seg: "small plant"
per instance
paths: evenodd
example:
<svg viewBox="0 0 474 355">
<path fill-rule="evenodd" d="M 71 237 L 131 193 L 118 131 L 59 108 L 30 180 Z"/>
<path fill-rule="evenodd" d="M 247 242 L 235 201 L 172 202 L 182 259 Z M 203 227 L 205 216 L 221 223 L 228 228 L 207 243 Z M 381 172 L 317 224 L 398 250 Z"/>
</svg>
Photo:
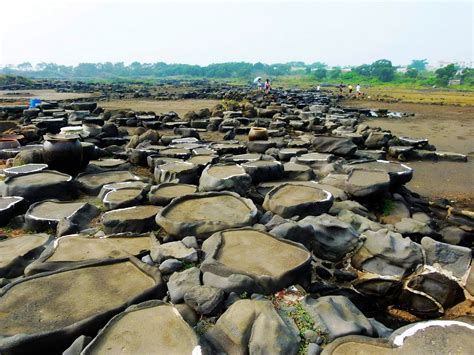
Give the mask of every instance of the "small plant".
<svg viewBox="0 0 474 355">
<path fill-rule="evenodd" d="M 395 202 L 389 199 L 384 199 L 382 207 L 382 214 L 385 216 L 387 216 L 391 214 L 395 207 Z"/>
<path fill-rule="evenodd" d="M 247 299 L 248 297 L 248 293 L 245 291 L 238 296 L 242 299 Z"/>
</svg>

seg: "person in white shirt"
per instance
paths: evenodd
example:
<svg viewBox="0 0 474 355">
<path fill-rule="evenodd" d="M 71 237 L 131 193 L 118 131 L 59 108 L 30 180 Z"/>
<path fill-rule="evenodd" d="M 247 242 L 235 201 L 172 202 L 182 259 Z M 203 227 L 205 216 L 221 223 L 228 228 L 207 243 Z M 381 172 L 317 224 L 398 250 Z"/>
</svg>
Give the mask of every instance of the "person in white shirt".
<svg viewBox="0 0 474 355">
<path fill-rule="evenodd" d="M 318 84 L 316 88 L 316 91 L 319 92 L 320 92 L 320 85 Z"/>
<path fill-rule="evenodd" d="M 361 88 L 360 84 L 357 84 L 356 89 L 357 96 L 360 96 L 361 94 L 361 90 L 360 92 Z"/>
</svg>

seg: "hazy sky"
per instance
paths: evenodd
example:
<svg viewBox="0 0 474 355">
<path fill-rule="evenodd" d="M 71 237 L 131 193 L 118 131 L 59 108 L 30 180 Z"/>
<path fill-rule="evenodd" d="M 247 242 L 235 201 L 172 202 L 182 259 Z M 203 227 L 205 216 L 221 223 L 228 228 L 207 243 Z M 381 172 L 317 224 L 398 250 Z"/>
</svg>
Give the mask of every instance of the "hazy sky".
<svg viewBox="0 0 474 355">
<path fill-rule="evenodd" d="M 394 64 L 408 64 L 412 58 L 427 58 L 432 62 L 443 60 L 473 61 L 473 26 L 474 10 L 473 1 L 358 1 L 354 0 L 338 1 L 270 1 L 224 0 L 216 1 L 76 0 L 2 0 L 0 7 L 2 15 L 0 21 L 0 65 L 15 64 L 27 61 L 32 63 L 51 62 L 70 65 L 85 62 L 123 61 L 128 64 L 133 61 L 202 64 L 236 61 L 275 63 L 297 60 L 309 63 L 321 61 L 331 65 L 356 65 L 384 58 L 392 60 Z"/>
</svg>

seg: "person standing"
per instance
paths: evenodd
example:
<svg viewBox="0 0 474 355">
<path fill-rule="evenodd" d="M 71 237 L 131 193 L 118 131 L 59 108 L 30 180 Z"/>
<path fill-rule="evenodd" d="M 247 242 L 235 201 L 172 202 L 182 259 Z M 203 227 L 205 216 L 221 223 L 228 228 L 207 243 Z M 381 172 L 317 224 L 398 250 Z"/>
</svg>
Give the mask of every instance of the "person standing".
<svg viewBox="0 0 474 355">
<path fill-rule="evenodd" d="M 357 96 L 360 96 L 361 94 L 361 88 L 360 84 L 357 84 L 356 87 L 356 92 Z"/>
<path fill-rule="evenodd" d="M 265 94 L 268 94 L 270 92 L 271 88 L 270 80 L 268 79 L 266 79 L 265 86 Z"/>
<path fill-rule="evenodd" d="M 351 94 L 353 90 L 353 87 L 350 83 L 348 87 L 349 94 Z"/>
<path fill-rule="evenodd" d="M 320 85 L 318 84 L 316 88 L 316 91 L 319 92 L 321 91 Z"/>
<path fill-rule="evenodd" d="M 339 88 L 339 92 L 341 96 L 343 93 L 343 87 L 344 87 L 342 82 L 341 82 L 338 88 Z"/>
</svg>

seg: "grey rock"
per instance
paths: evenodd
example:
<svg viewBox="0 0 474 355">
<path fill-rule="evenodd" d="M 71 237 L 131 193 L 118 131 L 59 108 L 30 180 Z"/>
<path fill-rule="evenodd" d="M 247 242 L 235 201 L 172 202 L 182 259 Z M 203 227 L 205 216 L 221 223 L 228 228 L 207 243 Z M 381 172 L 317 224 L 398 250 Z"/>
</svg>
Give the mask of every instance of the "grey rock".
<svg viewBox="0 0 474 355">
<path fill-rule="evenodd" d="M 192 289 L 193 287 L 200 286 L 200 270 L 195 267 L 190 268 L 181 272 L 176 272 L 171 275 L 167 285 L 171 301 L 171 302 L 176 303 L 183 302 L 185 293 Z"/>
<path fill-rule="evenodd" d="M 167 259 L 160 264 L 159 269 L 163 274 L 171 274 L 183 268 L 183 263 L 180 261 L 176 259 Z M 153 263 L 152 259 L 148 256 L 149 257 L 151 262 Z"/>
<path fill-rule="evenodd" d="M 201 286 L 197 287 L 193 287 L 184 294 L 184 301 L 199 314 L 207 315 L 216 313 L 220 309 L 221 309 L 224 303 L 224 292 L 217 288 L 209 286 Z"/>
<path fill-rule="evenodd" d="M 429 236 L 433 235 L 433 230 L 425 223 L 412 218 L 403 218 L 402 220 L 394 225 L 396 230 L 400 233 L 405 235 L 416 234 L 422 235 Z"/>
<path fill-rule="evenodd" d="M 324 136 L 316 136 L 312 141 L 312 145 L 316 152 L 333 154 L 345 156 L 354 154 L 358 147 L 353 143 L 351 139 L 345 138 L 332 137 Z"/>
<path fill-rule="evenodd" d="M 351 263 L 356 269 L 380 275 L 402 277 L 412 273 L 418 265 L 423 264 L 423 255 L 422 250 L 419 244 L 413 242 L 408 238 L 404 238 L 399 234 L 384 229 L 375 232 L 371 231 L 364 232 L 365 241 L 360 249 L 352 256 Z"/>
<path fill-rule="evenodd" d="M 343 259 L 345 255 L 355 250 L 359 244 L 359 234 L 352 228 L 350 224 L 345 223 L 334 217 L 327 214 L 315 217 L 313 216 L 308 216 L 297 223 L 301 226 L 304 227 L 310 226 L 313 230 L 315 237 L 312 251 L 318 258 L 335 262 Z"/>
<path fill-rule="evenodd" d="M 464 247 L 452 245 L 436 241 L 428 237 L 423 237 L 421 242 L 426 254 L 426 261 L 428 265 L 438 265 L 442 268 L 452 273 L 458 279 L 462 278 L 468 270 L 472 259 L 472 254 L 471 249 Z"/>
<path fill-rule="evenodd" d="M 213 328 L 205 334 L 206 338 L 218 351 L 230 354 L 243 354 L 247 353 L 254 354 L 286 354 L 290 355 L 297 354 L 299 345 L 299 339 L 292 329 L 288 327 L 273 307 L 270 301 L 262 300 L 239 300 L 230 306 L 227 310 L 218 320 Z"/>
<path fill-rule="evenodd" d="M 187 263 L 194 263 L 198 261 L 198 256 L 197 251 L 193 248 L 187 247 L 182 241 L 176 241 L 162 244 L 154 247 L 151 251 L 150 255 L 153 261 L 157 263 L 161 263 L 167 259 L 176 259 L 182 262 Z"/>
<path fill-rule="evenodd" d="M 330 342 L 339 337 L 349 335 L 366 335 L 371 336 L 375 333 L 371 323 L 355 305 L 347 298 L 343 296 L 327 296 L 314 299 L 307 296 L 302 302 L 303 307 L 313 319 L 316 327 L 320 329 Z"/>
</svg>

